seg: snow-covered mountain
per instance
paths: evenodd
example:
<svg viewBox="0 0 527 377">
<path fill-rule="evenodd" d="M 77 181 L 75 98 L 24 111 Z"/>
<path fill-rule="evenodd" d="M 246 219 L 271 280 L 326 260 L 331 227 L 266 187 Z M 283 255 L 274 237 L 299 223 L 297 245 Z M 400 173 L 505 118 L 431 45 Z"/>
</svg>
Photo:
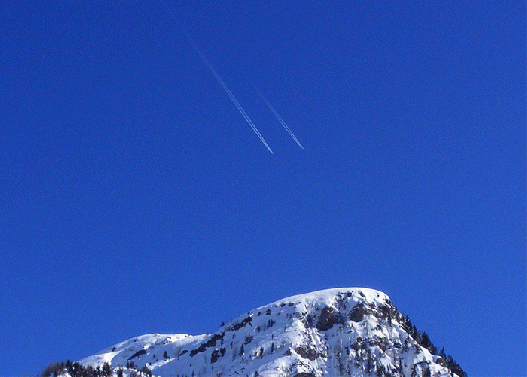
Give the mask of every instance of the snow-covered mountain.
<svg viewBox="0 0 527 377">
<path fill-rule="evenodd" d="M 52 372 L 61 375 L 79 376 L 90 375 L 97 377 L 112 374 L 125 377 L 132 377 L 143 374 L 167 377 L 198 376 L 257 376 L 276 377 L 280 376 L 303 377 L 338 376 L 465 376 L 464 372 L 444 351 L 438 352 L 425 333 L 419 332 L 406 316 L 399 313 L 386 294 L 375 290 L 362 288 L 346 288 L 319 291 L 290 297 L 253 310 L 221 326 L 216 333 L 195 336 L 180 334 L 148 334 L 124 341 L 78 362 L 56 365 Z"/>
</svg>

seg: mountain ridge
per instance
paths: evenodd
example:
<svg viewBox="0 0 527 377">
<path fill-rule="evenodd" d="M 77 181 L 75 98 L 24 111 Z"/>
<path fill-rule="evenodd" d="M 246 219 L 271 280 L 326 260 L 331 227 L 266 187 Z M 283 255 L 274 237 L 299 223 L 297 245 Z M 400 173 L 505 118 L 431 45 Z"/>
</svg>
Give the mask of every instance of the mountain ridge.
<svg viewBox="0 0 527 377">
<path fill-rule="evenodd" d="M 249 311 L 222 325 L 215 333 L 198 335 L 178 334 L 147 334 L 124 341 L 75 363 L 55 365 L 53 370 L 43 374 L 74 377 L 104 377 L 113 373 L 120 377 L 135 377 L 139 374 L 167 377 L 200 376 L 251 376 L 280 377 L 359 376 L 442 376 L 454 376 L 463 377 L 467 374 L 442 349 L 439 353 L 425 332 L 419 332 L 407 317 L 400 313 L 385 293 L 370 288 L 332 288 L 288 297 Z"/>
</svg>

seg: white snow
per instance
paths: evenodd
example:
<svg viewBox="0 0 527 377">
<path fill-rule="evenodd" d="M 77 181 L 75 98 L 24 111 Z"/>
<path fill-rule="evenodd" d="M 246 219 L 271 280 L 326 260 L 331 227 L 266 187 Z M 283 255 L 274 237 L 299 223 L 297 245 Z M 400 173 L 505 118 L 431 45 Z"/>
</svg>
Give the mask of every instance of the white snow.
<svg viewBox="0 0 527 377">
<path fill-rule="evenodd" d="M 314 376 L 365 376 L 368 365 L 409 376 L 415 371 L 420 377 L 428 367 L 433 376 L 448 375 L 448 370 L 438 362 L 438 358 L 422 347 L 403 330 L 402 325 L 395 317 L 386 317 L 389 309 L 396 313 L 387 295 L 376 290 L 365 288 L 338 288 L 292 296 L 258 308 L 238 317 L 221 327 L 216 333 L 193 336 L 185 334 L 148 334 L 127 340 L 80 361 L 82 365 L 100 366 L 106 362 L 115 368 L 122 368 L 125 376 L 129 376 L 130 372 L 126 367 L 131 361 L 139 371 L 146 365 L 154 375 L 170 377 L 187 375 L 204 376 L 252 376 L 257 372 L 261 377 L 293 376 L 297 373 L 310 373 Z M 353 310 L 359 312 L 363 312 L 356 317 L 351 314 Z"/>
</svg>

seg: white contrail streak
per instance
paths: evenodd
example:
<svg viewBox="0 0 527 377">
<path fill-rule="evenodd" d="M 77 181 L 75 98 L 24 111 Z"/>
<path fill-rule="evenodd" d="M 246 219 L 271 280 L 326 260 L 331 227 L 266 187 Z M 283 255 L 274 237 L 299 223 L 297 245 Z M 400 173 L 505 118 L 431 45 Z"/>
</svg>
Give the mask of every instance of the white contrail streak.
<svg viewBox="0 0 527 377">
<path fill-rule="evenodd" d="M 260 97 L 275 116 L 277 119 L 293 139 L 300 148 L 304 149 L 304 148 L 301 144 L 288 126 L 282 118 L 275 109 L 270 103 L 256 87 L 251 81 L 252 88 L 253 87 Z"/>
<path fill-rule="evenodd" d="M 210 62 L 206 58 L 194 42 L 190 35 L 184 27 L 178 22 L 179 25 L 184 34 L 186 35 L 192 46 L 212 73 L 216 79 L 225 91 L 232 102 L 250 126 L 261 141 L 271 154 L 275 154 L 274 153 L 252 121 L 247 114 L 228 87 L 221 77 L 216 71 Z M 169 12 L 173 18 L 177 21 L 178 19 L 166 2 L 162 0 L 163 5 Z"/>
<path fill-rule="evenodd" d="M 254 132 L 271 154 L 275 154 L 274 153 L 250 118 L 221 77 L 192 40 L 190 37 L 189 38 L 194 49 L 198 54 L 227 94 L 231 101 L 236 107 L 246 121 L 251 127 Z"/>
</svg>

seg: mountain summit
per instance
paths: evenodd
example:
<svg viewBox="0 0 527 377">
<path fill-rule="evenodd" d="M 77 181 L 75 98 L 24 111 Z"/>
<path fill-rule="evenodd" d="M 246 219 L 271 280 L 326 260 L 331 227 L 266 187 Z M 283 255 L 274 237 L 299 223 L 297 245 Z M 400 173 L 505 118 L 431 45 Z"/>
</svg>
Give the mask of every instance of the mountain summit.
<svg viewBox="0 0 527 377">
<path fill-rule="evenodd" d="M 48 368 L 44 374 L 68 375 L 72 377 L 90 375 L 97 377 L 112 375 L 131 377 L 142 375 L 156 375 L 165 377 L 206 376 L 316 377 L 323 376 L 466 376 L 463 370 L 442 349 L 439 353 L 425 332 L 419 332 L 407 317 L 399 313 L 386 294 L 375 290 L 363 288 L 342 288 L 325 290 L 289 297 L 251 311 L 221 326 L 216 333 L 195 336 L 180 334 L 148 334 L 124 341 L 76 363 L 54 364 Z"/>
</svg>

